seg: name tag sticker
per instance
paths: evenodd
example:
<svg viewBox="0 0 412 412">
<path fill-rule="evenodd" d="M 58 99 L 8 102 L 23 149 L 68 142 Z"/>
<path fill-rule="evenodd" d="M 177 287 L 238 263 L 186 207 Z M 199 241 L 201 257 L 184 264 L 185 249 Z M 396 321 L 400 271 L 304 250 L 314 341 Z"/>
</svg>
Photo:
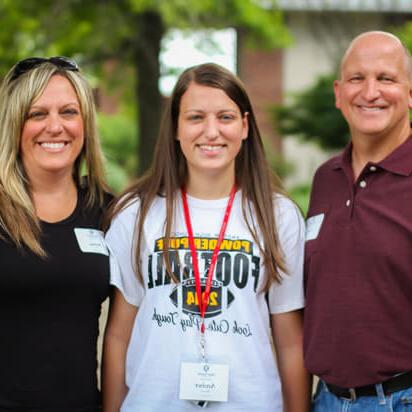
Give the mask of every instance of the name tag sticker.
<svg viewBox="0 0 412 412">
<path fill-rule="evenodd" d="M 316 215 L 309 218 L 306 222 L 306 232 L 305 239 L 306 241 L 313 240 L 317 238 L 320 231 L 320 229 L 324 220 L 325 215 L 326 214 L 323 213 Z"/>
<path fill-rule="evenodd" d="M 103 232 L 95 229 L 85 228 L 74 228 L 74 230 L 80 250 L 85 253 L 96 253 L 105 255 L 109 255 L 108 249 L 105 242 Z"/>
<path fill-rule="evenodd" d="M 229 371 L 229 364 L 197 362 L 181 362 L 180 385 L 180 393 L 179 398 L 183 400 L 208 401 L 213 401 L 228 402 Z"/>
</svg>

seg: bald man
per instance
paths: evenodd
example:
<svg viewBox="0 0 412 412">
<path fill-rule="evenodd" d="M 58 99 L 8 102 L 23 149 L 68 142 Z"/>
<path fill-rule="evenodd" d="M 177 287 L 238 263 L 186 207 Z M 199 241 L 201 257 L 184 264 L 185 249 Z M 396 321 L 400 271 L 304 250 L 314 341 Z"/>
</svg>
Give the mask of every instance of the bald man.
<svg viewBox="0 0 412 412">
<path fill-rule="evenodd" d="M 306 305 L 304 345 L 306 368 L 321 379 L 313 402 L 313 412 L 412 411 L 412 145 L 409 111 L 412 106 L 411 63 L 409 53 L 397 37 L 385 32 L 366 32 L 354 39 L 342 59 L 340 78 L 334 82 L 336 107 L 340 109 L 350 128 L 351 140 L 343 152 L 322 165 L 315 173 L 307 222 L 305 268 L 307 301 Z"/>
</svg>

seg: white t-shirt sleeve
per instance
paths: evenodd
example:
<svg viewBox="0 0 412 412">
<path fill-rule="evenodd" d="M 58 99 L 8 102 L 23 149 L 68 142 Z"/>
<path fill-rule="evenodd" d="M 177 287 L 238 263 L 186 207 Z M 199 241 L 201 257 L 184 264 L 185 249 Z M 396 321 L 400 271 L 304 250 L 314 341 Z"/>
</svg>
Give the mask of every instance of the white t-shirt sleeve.
<svg viewBox="0 0 412 412">
<path fill-rule="evenodd" d="M 275 198 L 276 210 L 276 222 L 278 230 L 278 235 L 286 266 L 287 274 L 282 273 L 282 283 L 273 282 L 269 290 L 268 298 L 269 304 L 269 309 L 271 314 L 284 313 L 303 308 L 304 304 L 303 269 L 304 256 L 305 226 L 303 218 L 300 212 L 294 203 L 289 199 L 282 197 Z"/>
<path fill-rule="evenodd" d="M 144 295 L 144 289 L 138 279 L 135 271 L 134 240 L 135 224 L 137 212 L 138 202 L 134 202 L 130 204 L 115 217 L 107 233 L 105 238 L 110 254 L 110 262 L 111 276 L 110 283 L 119 289 L 127 302 L 135 306 L 140 306 Z"/>
</svg>

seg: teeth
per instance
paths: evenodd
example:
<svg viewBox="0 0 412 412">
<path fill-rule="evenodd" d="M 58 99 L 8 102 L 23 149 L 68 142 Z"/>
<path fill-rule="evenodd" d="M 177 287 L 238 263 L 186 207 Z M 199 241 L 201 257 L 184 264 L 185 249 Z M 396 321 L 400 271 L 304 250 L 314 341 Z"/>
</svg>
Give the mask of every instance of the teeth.
<svg viewBox="0 0 412 412">
<path fill-rule="evenodd" d="M 58 143 L 52 142 L 54 143 L 48 142 L 44 142 L 40 144 L 42 147 L 52 149 L 59 149 L 63 148 L 65 144 L 62 142 Z"/>
<path fill-rule="evenodd" d="M 366 107 L 362 106 L 361 108 L 366 111 L 379 111 L 384 109 L 381 107 Z"/>
<path fill-rule="evenodd" d="M 204 145 L 200 145 L 200 148 L 204 150 L 215 151 L 217 151 L 221 149 L 223 147 L 219 145 L 219 146 Z"/>
</svg>

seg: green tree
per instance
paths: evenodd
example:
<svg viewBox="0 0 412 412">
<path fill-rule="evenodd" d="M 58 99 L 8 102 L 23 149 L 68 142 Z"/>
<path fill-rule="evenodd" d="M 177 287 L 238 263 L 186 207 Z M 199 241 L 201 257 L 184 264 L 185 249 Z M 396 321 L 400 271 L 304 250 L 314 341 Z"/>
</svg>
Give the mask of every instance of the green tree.
<svg viewBox="0 0 412 412">
<path fill-rule="evenodd" d="M 295 95 L 292 103 L 275 107 L 273 111 L 277 128 L 281 135 L 294 135 L 299 137 L 304 140 L 317 142 L 321 147 L 327 149 L 338 149 L 343 147 L 349 142 L 350 138 L 349 130 L 346 122 L 338 109 L 335 108 L 335 99 L 333 89 L 333 82 L 337 75 L 333 74 L 319 77 L 312 86 L 302 92 Z"/>
<path fill-rule="evenodd" d="M 138 151 L 140 173 L 146 169 L 150 161 L 160 122 L 162 101 L 158 86 L 160 73 L 159 56 L 162 38 L 168 28 L 212 28 L 235 27 L 242 33 L 241 39 L 246 37 L 262 46 L 283 46 L 289 39 L 280 13 L 276 8 L 275 0 L 115 0 L 61 0 L 57 2 L 53 0 L 0 0 L 0 14 L 3 22 L 7 22 L 7 27 L 3 25 L 0 36 L 0 54 L 8 56 L 3 61 L 10 65 L 11 60 L 31 54 L 62 54 L 70 56 L 79 56 L 83 66 L 88 64 L 99 67 L 110 59 L 116 60 L 121 68 L 131 66 L 135 75 L 135 94 L 137 103 L 137 119 L 139 144 Z"/>
<path fill-rule="evenodd" d="M 395 30 L 393 30 L 393 33 L 399 37 L 407 48 L 408 48 L 410 52 L 412 49 L 412 21 L 407 21 L 402 27 L 398 28 Z"/>
</svg>

